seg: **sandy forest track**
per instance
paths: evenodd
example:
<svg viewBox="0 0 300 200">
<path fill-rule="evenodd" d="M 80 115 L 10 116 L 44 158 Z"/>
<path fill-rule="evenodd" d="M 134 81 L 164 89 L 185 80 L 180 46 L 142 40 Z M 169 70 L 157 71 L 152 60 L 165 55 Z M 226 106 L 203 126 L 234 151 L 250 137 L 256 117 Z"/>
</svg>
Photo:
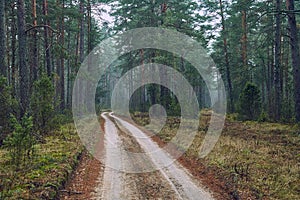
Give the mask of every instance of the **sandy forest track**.
<svg viewBox="0 0 300 200">
<path fill-rule="evenodd" d="M 95 190 L 94 199 L 180 199 L 213 199 L 212 195 L 203 188 L 200 183 L 195 180 L 178 162 L 174 162 L 166 167 L 163 168 L 159 167 L 162 163 L 170 161 L 171 159 L 169 154 L 163 151 L 159 152 L 159 156 L 151 154 L 147 157 L 133 157 L 131 153 L 146 153 L 155 151 L 159 147 L 155 142 L 140 130 L 127 122 L 113 115 L 105 113 L 101 115 L 105 120 L 105 159 L 106 163 L 103 175 L 99 179 L 97 188 Z M 132 173 L 132 172 L 150 168 L 159 169 L 157 170 L 145 173 Z"/>
</svg>

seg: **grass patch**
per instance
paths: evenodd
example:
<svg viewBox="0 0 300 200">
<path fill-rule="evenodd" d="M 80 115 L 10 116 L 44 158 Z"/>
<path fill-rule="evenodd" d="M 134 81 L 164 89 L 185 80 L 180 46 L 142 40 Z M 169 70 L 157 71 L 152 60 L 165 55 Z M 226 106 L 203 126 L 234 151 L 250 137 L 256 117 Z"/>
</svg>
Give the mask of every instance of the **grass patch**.
<svg viewBox="0 0 300 200">
<path fill-rule="evenodd" d="M 201 159 L 197 156 L 204 137 L 211 116 L 207 110 L 201 113 L 198 133 L 189 149 L 184 155 L 186 158 L 195 160 L 201 162 L 209 169 L 214 172 L 217 177 L 223 180 L 227 186 L 231 188 L 232 198 L 251 199 L 300 199 L 300 147 L 299 126 L 275 123 L 261 123 L 249 121 L 245 122 L 239 122 L 232 119 L 234 118 L 227 119 L 225 125 L 223 132 L 217 144 L 213 150 L 206 158 Z M 175 135 L 180 120 L 173 117 L 169 117 L 166 125 L 158 135 L 164 142 L 168 142 Z M 139 115 L 137 112 L 134 116 L 136 122 L 141 125 L 145 124 L 147 115 Z"/>
<path fill-rule="evenodd" d="M 15 167 L 9 162 L 8 152 L 4 149 L 0 149 L 0 199 L 54 199 L 56 196 L 58 191 L 65 183 L 72 172 L 78 161 L 78 158 L 83 150 L 82 146 L 73 124 L 67 124 L 62 126 L 59 130 L 55 131 L 52 135 L 45 138 L 45 143 L 34 145 L 34 157 L 29 161 L 21 166 L 20 170 L 15 170 Z"/>
</svg>

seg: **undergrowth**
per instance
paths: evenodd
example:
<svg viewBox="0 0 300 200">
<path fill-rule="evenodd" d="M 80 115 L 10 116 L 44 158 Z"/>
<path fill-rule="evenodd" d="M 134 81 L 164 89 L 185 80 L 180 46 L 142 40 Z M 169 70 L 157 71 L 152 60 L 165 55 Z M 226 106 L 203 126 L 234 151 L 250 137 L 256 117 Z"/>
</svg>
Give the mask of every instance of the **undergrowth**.
<svg viewBox="0 0 300 200">
<path fill-rule="evenodd" d="M 300 199 L 300 148 L 299 125 L 289 125 L 285 124 L 249 121 L 245 122 L 238 122 L 232 117 L 227 119 L 221 136 L 213 150 L 208 156 L 203 159 L 199 158 L 198 154 L 210 120 L 210 115 L 209 111 L 202 111 L 199 123 L 199 128 L 198 133 L 188 151 L 184 154 L 187 158 L 191 158 L 205 164 L 219 178 L 225 181 L 226 185 L 232 189 L 232 198 L 241 199 Z M 175 136 L 180 120 L 177 118 L 169 117 L 165 126 L 160 133 L 157 134 L 163 141 L 168 142 Z M 145 125 L 149 120 L 146 114 L 135 113 L 133 116 L 136 122 L 141 125 Z"/>
<path fill-rule="evenodd" d="M 11 162 L 9 152 L 5 149 L 0 149 L 0 199 L 54 199 L 58 192 L 67 180 L 70 174 L 73 170 L 83 149 L 73 124 L 66 124 L 45 139 L 45 143 L 38 143 L 34 145 L 35 156 L 30 161 L 25 163 L 16 170 L 15 166 Z"/>
</svg>

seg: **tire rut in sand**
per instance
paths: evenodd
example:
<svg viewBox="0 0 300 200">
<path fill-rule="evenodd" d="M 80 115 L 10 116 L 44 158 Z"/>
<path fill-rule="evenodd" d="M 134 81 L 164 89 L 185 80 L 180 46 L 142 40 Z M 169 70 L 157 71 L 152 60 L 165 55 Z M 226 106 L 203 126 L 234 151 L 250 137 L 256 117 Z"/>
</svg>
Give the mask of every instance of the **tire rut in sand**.
<svg viewBox="0 0 300 200">
<path fill-rule="evenodd" d="M 125 194 L 125 199 L 175 199 L 173 200 L 179 199 L 174 191 L 170 186 L 168 182 L 164 179 L 159 171 L 152 171 L 154 172 L 142 173 L 125 173 L 125 179 L 122 181 L 125 185 L 125 190 L 127 194 Z M 135 170 L 140 171 L 145 169 L 145 165 L 153 165 L 150 159 L 146 159 L 145 157 L 141 157 L 135 156 L 133 157 L 131 153 L 144 153 L 144 151 L 134 137 L 123 127 L 116 121 L 112 118 L 109 119 L 114 123 L 118 130 L 118 134 L 122 143 L 123 148 L 127 150 L 122 153 L 122 157 L 126 160 L 123 164 L 130 165 L 126 168 L 131 168 L 133 172 Z"/>
</svg>

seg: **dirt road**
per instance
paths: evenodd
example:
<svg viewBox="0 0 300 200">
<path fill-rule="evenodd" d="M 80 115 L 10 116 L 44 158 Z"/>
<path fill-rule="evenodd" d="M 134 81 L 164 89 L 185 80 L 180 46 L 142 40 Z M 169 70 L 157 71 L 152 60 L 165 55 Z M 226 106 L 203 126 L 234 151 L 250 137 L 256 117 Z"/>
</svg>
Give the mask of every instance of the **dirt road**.
<svg viewBox="0 0 300 200">
<path fill-rule="evenodd" d="M 208 200 L 213 199 L 212 195 L 202 187 L 200 183 L 194 179 L 188 171 L 177 162 L 173 160 L 169 154 L 163 150 L 149 137 L 139 129 L 126 121 L 108 113 L 101 114 L 105 121 L 105 137 L 104 141 L 105 151 L 105 166 L 104 173 L 95 190 L 94 199 L 111 199 L 115 200 L 122 199 L 203 199 Z"/>
</svg>

